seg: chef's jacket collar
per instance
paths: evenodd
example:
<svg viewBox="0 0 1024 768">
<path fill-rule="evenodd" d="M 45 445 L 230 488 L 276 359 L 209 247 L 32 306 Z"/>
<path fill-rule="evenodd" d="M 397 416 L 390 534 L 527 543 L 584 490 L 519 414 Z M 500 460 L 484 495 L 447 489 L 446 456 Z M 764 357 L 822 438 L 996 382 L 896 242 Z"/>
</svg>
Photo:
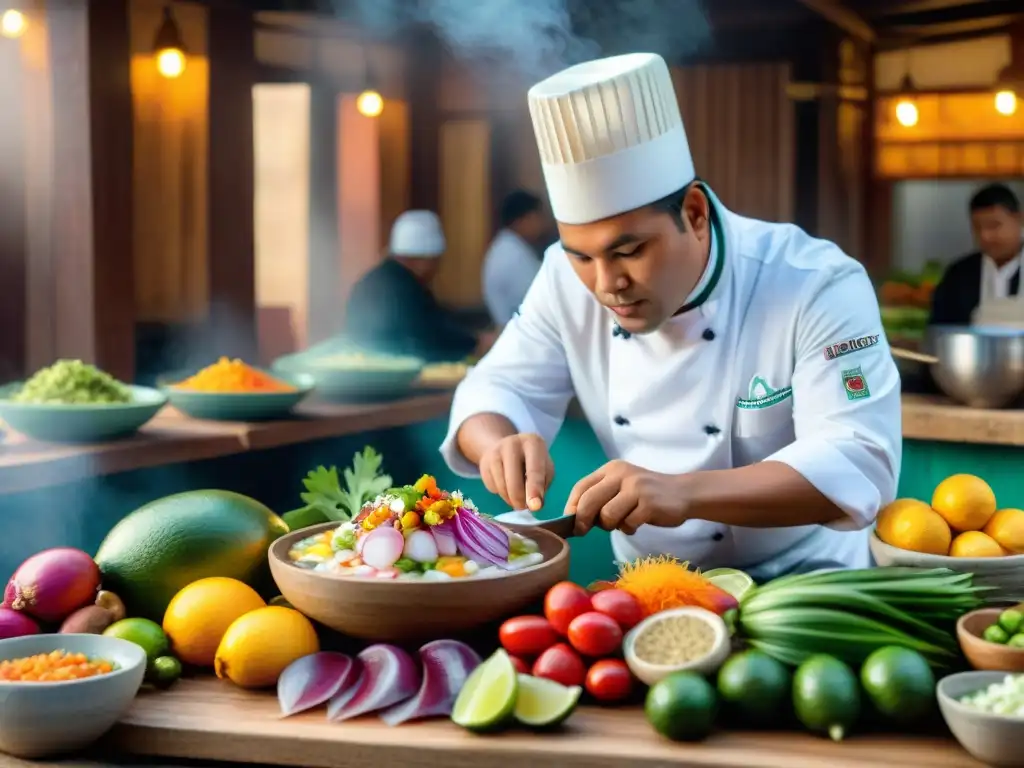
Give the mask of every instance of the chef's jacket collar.
<svg viewBox="0 0 1024 768">
<path fill-rule="evenodd" d="M 709 220 L 711 232 L 711 240 L 709 250 L 709 259 L 701 278 L 682 307 L 673 316 L 678 317 L 705 304 L 718 294 L 726 265 L 727 241 L 722 213 L 717 198 L 707 185 L 702 183 L 701 188 L 709 201 Z"/>
</svg>

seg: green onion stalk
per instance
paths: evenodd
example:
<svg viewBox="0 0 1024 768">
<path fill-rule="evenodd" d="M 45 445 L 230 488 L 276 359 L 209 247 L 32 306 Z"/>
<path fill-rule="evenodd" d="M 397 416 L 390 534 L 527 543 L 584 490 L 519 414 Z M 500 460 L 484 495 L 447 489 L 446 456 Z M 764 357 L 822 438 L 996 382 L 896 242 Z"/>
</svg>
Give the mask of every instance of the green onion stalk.
<svg viewBox="0 0 1024 768">
<path fill-rule="evenodd" d="M 857 667 L 879 647 L 894 645 L 917 650 L 935 669 L 954 666 L 960 657 L 954 624 L 959 617 L 996 599 L 1005 600 L 1005 595 L 991 596 L 993 588 L 974 584 L 974 575 L 943 568 L 880 567 L 865 569 L 827 571 L 783 577 L 750 591 L 741 601 L 735 623 L 736 632 L 750 646 L 794 667 L 815 654 L 829 654 Z"/>
</svg>

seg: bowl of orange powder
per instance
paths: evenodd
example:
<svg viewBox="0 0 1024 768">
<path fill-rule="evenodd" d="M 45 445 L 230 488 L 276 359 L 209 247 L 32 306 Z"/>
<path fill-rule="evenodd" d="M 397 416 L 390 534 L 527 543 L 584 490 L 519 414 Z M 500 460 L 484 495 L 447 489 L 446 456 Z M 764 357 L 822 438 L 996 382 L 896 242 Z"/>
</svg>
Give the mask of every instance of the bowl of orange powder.
<svg viewBox="0 0 1024 768">
<path fill-rule="evenodd" d="M 248 422 L 288 418 L 289 414 L 314 388 L 315 380 L 311 375 L 299 373 L 273 373 L 247 364 L 241 360 L 222 357 L 216 362 L 190 375 L 164 375 L 158 382 L 172 406 L 189 416 L 199 419 Z"/>
<path fill-rule="evenodd" d="M 84 748 L 99 739 L 126 713 L 143 683 L 147 660 L 145 652 L 140 646 L 119 638 L 87 634 L 39 634 L 0 641 L 0 751 L 21 758 L 38 759 Z"/>
</svg>

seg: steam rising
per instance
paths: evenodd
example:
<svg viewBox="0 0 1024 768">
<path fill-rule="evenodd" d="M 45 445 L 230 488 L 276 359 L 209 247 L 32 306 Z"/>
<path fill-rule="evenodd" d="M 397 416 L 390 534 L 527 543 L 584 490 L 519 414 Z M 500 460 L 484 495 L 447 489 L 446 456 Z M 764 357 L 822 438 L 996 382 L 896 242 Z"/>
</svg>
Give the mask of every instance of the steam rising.
<svg viewBox="0 0 1024 768">
<path fill-rule="evenodd" d="M 569 65 L 597 57 L 639 51 L 660 53 L 675 62 L 693 55 L 710 41 L 710 29 L 701 0 L 476 0 L 355 0 L 351 2 L 334 1 L 339 13 L 379 34 L 392 34 L 412 24 L 429 24 L 454 55 L 462 59 L 499 61 L 515 68 L 522 77 L 536 80 Z"/>
</svg>

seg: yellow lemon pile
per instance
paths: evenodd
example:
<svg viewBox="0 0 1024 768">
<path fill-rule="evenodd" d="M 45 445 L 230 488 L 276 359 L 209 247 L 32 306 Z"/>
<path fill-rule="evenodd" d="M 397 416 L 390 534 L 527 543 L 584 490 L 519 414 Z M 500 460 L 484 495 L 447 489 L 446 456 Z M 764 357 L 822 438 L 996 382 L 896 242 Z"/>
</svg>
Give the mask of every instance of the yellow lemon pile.
<svg viewBox="0 0 1024 768">
<path fill-rule="evenodd" d="M 964 558 L 995 557 L 1024 554 L 1024 510 L 1012 508 L 999 510 L 994 492 L 982 478 L 968 474 L 957 474 L 943 480 L 935 489 L 930 504 L 915 499 L 898 499 L 881 511 L 878 517 L 876 531 L 881 540 L 897 548 L 923 553 Z"/>
</svg>

